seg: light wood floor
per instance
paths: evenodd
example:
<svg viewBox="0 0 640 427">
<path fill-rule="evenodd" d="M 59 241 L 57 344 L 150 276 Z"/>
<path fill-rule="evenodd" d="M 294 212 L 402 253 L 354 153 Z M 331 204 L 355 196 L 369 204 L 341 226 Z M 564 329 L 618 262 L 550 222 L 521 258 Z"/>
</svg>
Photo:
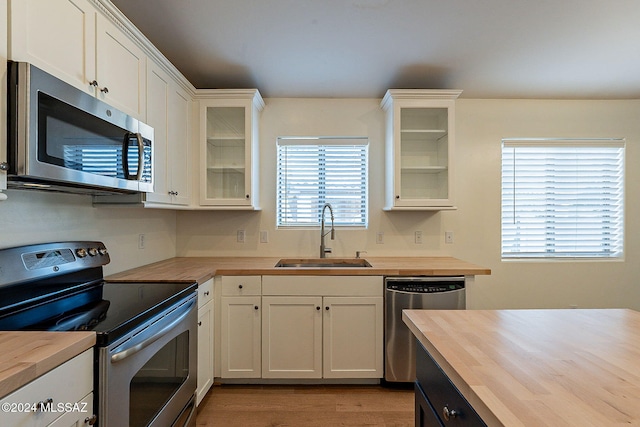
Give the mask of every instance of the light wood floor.
<svg viewBox="0 0 640 427">
<path fill-rule="evenodd" d="M 349 426 L 407 427 L 414 426 L 414 397 L 412 389 L 399 389 L 374 386 L 258 386 L 216 385 L 211 389 L 198 408 L 197 425 L 211 427 L 316 427 Z"/>
</svg>

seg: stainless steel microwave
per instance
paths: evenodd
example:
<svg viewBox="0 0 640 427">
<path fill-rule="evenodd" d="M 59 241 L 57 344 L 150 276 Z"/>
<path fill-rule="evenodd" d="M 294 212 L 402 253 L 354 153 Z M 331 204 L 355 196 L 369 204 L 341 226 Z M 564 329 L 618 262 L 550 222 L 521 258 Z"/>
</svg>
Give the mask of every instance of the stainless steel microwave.
<svg viewBox="0 0 640 427">
<path fill-rule="evenodd" d="M 8 118 L 7 129 L 8 188 L 48 190 L 99 195 L 144 192 L 153 192 L 153 128 L 90 95 L 27 63 L 9 61 L 8 66 Z"/>
</svg>

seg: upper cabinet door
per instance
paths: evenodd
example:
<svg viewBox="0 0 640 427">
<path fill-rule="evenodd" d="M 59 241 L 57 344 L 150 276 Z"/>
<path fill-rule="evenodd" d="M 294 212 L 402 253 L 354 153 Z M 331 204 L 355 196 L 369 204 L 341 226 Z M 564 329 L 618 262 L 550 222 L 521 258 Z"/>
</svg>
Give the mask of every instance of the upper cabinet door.
<svg viewBox="0 0 640 427">
<path fill-rule="evenodd" d="M 96 56 L 97 63 L 96 68 L 97 96 L 102 100 L 128 114 L 140 119 L 144 120 L 145 116 L 146 84 L 146 56 L 140 47 L 114 24 L 105 17 L 99 14 L 97 19 Z"/>
<path fill-rule="evenodd" d="M 10 0 L 11 27 L 9 60 L 28 62 L 78 88 L 139 119 L 145 120 L 146 74 L 146 56 L 140 46 L 87 0 Z"/>
<path fill-rule="evenodd" d="M 455 137 L 454 114 L 455 100 L 461 91 L 409 90 L 389 90 L 381 103 L 386 113 L 386 195 L 385 210 L 433 210 L 454 209 L 453 194 L 453 174 Z"/>
<path fill-rule="evenodd" d="M 187 205 L 190 203 L 191 187 L 191 182 L 190 153 L 192 152 L 190 147 L 192 134 L 190 130 L 192 102 L 191 97 L 174 82 L 171 86 L 169 95 L 168 140 L 167 154 L 168 160 L 168 164 L 167 169 L 169 176 L 170 187 L 172 192 L 172 203 L 179 205 Z"/>
<path fill-rule="evenodd" d="M 229 90 L 207 91 L 207 95 L 200 102 L 201 152 L 200 205 L 220 209 L 259 209 L 258 193 L 258 116 L 264 105 L 258 90 Z"/>
<path fill-rule="evenodd" d="M 96 11 L 93 5 L 87 0 L 10 0 L 11 33 L 9 39 L 9 60 L 28 62 L 46 71 L 88 93 L 95 94 L 95 88 L 90 84 L 95 78 L 95 57 Z"/>
</svg>

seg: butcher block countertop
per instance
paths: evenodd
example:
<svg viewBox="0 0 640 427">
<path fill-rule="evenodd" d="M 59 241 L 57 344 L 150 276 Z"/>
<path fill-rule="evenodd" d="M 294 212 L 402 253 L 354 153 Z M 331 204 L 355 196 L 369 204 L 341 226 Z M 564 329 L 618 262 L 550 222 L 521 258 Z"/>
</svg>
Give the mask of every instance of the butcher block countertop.
<svg viewBox="0 0 640 427">
<path fill-rule="evenodd" d="M 491 273 L 489 269 L 451 257 L 363 257 L 373 266 L 356 268 L 342 267 L 329 268 L 325 267 L 296 267 L 278 268 L 274 266 L 282 257 L 177 257 L 108 276 L 107 280 L 111 281 L 130 282 L 195 281 L 202 283 L 216 275 L 358 275 L 405 276 L 428 275 L 432 276 L 451 275 L 487 275 Z"/>
<path fill-rule="evenodd" d="M 403 314 L 404 321 L 466 399 L 489 426 L 601 426 L 605 427 L 640 425 L 640 312 L 623 309 L 559 309 L 555 310 L 406 310 Z"/>
<path fill-rule="evenodd" d="M 96 336 L 94 332 L 44 332 L 28 331 L 8 332 L 0 331 L 0 399 L 86 350 L 94 346 L 96 342 Z"/>
</svg>

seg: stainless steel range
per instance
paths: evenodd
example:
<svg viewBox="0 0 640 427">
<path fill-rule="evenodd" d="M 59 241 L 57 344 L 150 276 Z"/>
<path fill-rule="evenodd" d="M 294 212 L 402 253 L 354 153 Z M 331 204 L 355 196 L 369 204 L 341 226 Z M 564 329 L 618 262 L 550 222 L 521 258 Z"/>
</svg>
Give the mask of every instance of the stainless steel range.
<svg viewBox="0 0 640 427">
<path fill-rule="evenodd" d="M 32 330 L 55 331 L 88 330 L 97 332 L 97 342 L 94 352 L 94 406 L 97 410 L 97 425 L 103 427 L 142 426 L 195 426 L 195 402 L 197 354 L 197 283 L 114 283 L 103 280 L 103 266 L 110 262 L 109 253 L 102 242 L 60 242 L 25 246 L 0 250 L 0 330 Z"/>
</svg>

